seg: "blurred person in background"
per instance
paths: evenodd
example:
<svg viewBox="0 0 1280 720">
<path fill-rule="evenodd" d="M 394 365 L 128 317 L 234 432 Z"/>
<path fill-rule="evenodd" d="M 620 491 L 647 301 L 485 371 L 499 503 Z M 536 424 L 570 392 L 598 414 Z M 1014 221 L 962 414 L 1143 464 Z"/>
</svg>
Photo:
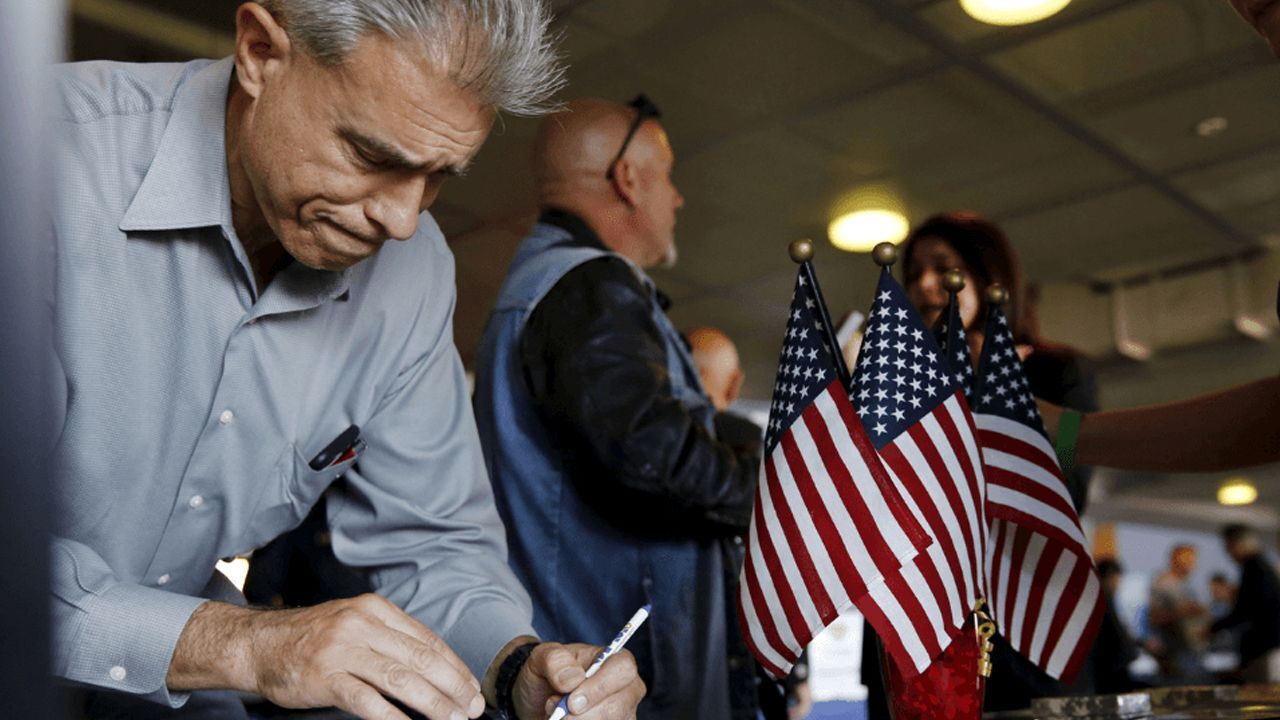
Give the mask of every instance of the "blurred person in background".
<svg viewBox="0 0 1280 720">
<path fill-rule="evenodd" d="M 1226 616 L 1234 606 L 1236 595 L 1236 588 L 1229 580 L 1225 574 L 1216 573 L 1211 576 L 1209 588 L 1210 598 L 1209 612 L 1214 621 Z"/>
<path fill-rule="evenodd" d="M 1204 648 L 1201 638 L 1207 622 L 1207 612 L 1190 583 L 1190 577 L 1197 564 L 1198 554 L 1195 546 L 1180 544 L 1171 549 L 1168 569 L 1157 578 L 1151 587 L 1148 610 L 1148 621 L 1151 632 L 1149 649 L 1159 664 L 1161 680 L 1168 685 L 1202 684 L 1211 679 L 1203 667 L 1202 656 Z"/>
<path fill-rule="evenodd" d="M 1123 693 L 1131 691 L 1137 687 L 1130 674 L 1128 667 L 1139 655 L 1137 644 L 1120 618 L 1116 606 L 1116 596 L 1123 573 L 1122 567 L 1113 559 L 1105 559 L 1097 562 L 1097 570 L 1101 582 L 1105 605 L 1103 617 L 1094 649 L 1094 680 L 1095 692 L 1102 694 Z"/>
<path fill-rule="evenodd" d="M 1230 613 L 1214 622 L 1210 629 L 1211 633 L 1232 629 L 1237 630 L 1241 677 L 1248 683 L 1280 683 L 1280 587 L 1275 568 L 1266 560 L 1257 532 L 1245 526 L 1236 524 L 1224 527 L 1222 534 L 1227 553 L 1240 565 L 1241 573 L 1234 604 Z"/>
</svg>

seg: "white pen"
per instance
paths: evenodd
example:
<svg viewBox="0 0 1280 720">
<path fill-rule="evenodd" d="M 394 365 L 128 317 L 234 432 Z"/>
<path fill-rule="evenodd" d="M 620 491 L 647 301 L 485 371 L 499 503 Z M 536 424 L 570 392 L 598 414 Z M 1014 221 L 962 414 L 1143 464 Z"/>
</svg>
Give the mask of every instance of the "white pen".
<svg viewBox="0 0 1280 720">
<path fill-rule="evenodd" d="M 619 651 L 634 634 L 649 616 L 651 605 L 646 604 L 636 612 L 610 643 L 597 657 L 585 673 L 586 678 L 592 677 L 608 659 Z M 568 715 L 568 702 L 571 692 L 565 695 L 550 716 L 549 720 L 561 720 Z"/>
</svg>

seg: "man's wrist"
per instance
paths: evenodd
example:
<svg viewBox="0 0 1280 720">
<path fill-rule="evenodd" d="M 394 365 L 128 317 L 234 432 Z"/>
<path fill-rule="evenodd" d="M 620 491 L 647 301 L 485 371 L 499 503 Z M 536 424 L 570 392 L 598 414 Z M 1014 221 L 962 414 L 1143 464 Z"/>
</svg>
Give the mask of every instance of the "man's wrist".
<svg viewBox="0 0 1280 720">
<path fill-rule="evenodd" d="M 209 601 L 197 608 L 188 621 L 179 638 L 166 678 L 166 685 L 172 690 L 186 691 L 212 689 L 225 689 L 253 692 L 257 691 L 252 653 L 253 641 L 253 620 L 260 612 L 225 603 Z"/>
<path fill-rule="evenodd" d="M 539 644 L 539 639 L 533 636 L 523 635 L 513 639 L 504 646 L 495 657 L 486 673 L 482 683 L 482 689 L 487 704 L 493 708 L 504 709 L 503 701 L 510 702 L 510 695 L 514 680 L 527 661 L 531 649 L 521 653 L 524 658 L 512 656 L 524 647 Z M 511 682 L 504 688 L 499 686 L 499 680 L 506 680 L 509 673 Z M 518 663 L 518 667 L 513 667 L 507 663 L 509 659 Z M 500 693 L 505 693 L 507 697 L 502 697 Z"/>
</svg>

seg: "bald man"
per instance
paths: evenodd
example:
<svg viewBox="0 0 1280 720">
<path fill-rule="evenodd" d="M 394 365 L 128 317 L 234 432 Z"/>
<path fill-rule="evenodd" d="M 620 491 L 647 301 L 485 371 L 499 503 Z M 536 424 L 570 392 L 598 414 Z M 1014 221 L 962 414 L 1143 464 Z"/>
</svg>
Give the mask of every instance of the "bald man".
<svg viewBox="0 0 1280 720">
<path fill-rule="evenodd" d="M 715 327 L 694 327 L 685 333 L 695 365 L 706 393 L 717 410 L 723 412 L 737 399 L 745 377 L 740 365 L 740 359 L 735 345 L 727 335 Z"/>
<path fill-rule="evenodd" d="M 544 212 L 517 252 L 481 342 L 477 361 L 476 416 L 497 501 L 507 527 L 512 566 L 533 596 L 535 627 L 543 638 L 577 637 L 608 641 L 639 606 L 652 603 L 652 618 L 629 644 L 649 692 L 638 711 L 640 720 L 755 720 L 754 669 L 737 627 L 733 589 L 736 579 L 735 540 L 748 526 L 760 457 L 757 449 L 737 448 L 715 437 L 715 411 L 680 335 L 670 323 L 647 269 L 675 262 L 675 215 L 684 202 L 671 179 L 673 150 L 653 108 L 640 98 L 630 105 L 579 99 L 543 123 L 535 144 L 535 173 Z"/>
</svg>

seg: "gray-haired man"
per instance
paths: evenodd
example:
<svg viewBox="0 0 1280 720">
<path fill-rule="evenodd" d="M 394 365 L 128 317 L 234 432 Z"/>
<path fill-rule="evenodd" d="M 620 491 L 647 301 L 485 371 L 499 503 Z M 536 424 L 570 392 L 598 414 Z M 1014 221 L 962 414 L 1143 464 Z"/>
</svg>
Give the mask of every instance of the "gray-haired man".
<svg viewBox="0 0 1280 720">
<path fill-rule="evenodd" d="M 235 57 L 180 65 L 80 64 L 58 71 L 57 159 L 60 189 L 51 230 L 58 263 L 55 297 L 57 356 L 67 382 L 59 456 L 62 507 L 53 556 L 56 672 L 92 689 L 89 714 L 136 717 L 180 707 L 226 716 L 229 690 L 254 692 L 287 707 L 337 706 L 366 718 L 404 718 L 388 697 L 438 720 L 478 717 L 487 700 L 515 718 L 544 718 L 546 705 L 580 684 L 595 647 L 533 643 L 528 597 L 510 572 L 452 335 L 453 261 L 434 222 L 418 222 L 447 177 L 466 169 L 499 112 L 538 114 L 561 79 L 539 0 L 266 0 L 238 8 Z M 333 549 L 346 564 L 364 569 L 379 594 L 289 611 L 257 611 L 209 598 L 234 599 L 213 569 L 216 558 L 250 551 L 296 524 L 333 481 L 347 479 L 327 502 Z M 630 718 L 644 690 L 629 656 L 621 656 L 572 694 L 571 706 L 581 718 Z"/>
</svg>

